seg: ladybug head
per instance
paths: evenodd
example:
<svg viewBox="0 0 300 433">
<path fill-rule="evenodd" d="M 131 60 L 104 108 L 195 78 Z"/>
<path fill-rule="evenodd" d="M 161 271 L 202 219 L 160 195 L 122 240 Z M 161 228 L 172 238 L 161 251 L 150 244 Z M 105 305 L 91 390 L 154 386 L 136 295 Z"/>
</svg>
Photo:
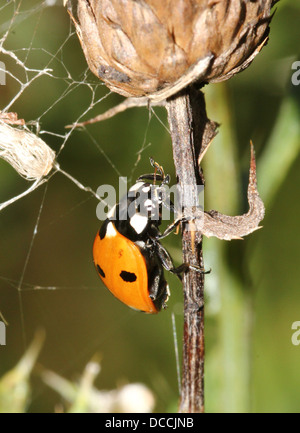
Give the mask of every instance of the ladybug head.
<svg viewBox="0 0 300 433">
<path fill-rule="evenodd" d="M 154 173 L 142 175 L 138 178 L 136 183 L 129 189 L 127 193 L 116 206 L 112 216 L 118 231 L 127 236 L 133 240 L 143 240 L 147 234 L 154 234 L 157 227 L 161 224 L 162 218 L 162 206 L 169 208 L 169 197 L 166 186 L 170 180 L 170 176 L 164 174 L 163 168 L 151 159 L 149 160 L 155 169 Z"/>
</svg>

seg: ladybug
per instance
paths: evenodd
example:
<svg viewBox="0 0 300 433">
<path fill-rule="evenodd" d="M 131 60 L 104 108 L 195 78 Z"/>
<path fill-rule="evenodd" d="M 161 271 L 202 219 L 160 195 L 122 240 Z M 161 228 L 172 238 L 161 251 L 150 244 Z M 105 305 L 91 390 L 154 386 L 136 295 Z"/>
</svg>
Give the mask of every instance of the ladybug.
<svg viewBox="0 0 300 433">
<path fill-rule="evenodd" d="M 169 175 L 165 176 L 163 168 L 151 159 L 151 163 L 155 170 L 154 174 L 148 174 L 140 176 L 135 184 L 130 188 L 125 197 L 111 209 L 96 236 L 93 247 L 93 257 L 95 266 L 102 281 L 115 297 L 131 308 L 148 313 L 157 313 L 165 307 L 170 293 L 169 288 L 164 276 L 164 269 L 173 272 L 181 279 L 181 273 L 187 268 L 185 264 L 175 268 L 172 260 L 168 252 L 160 243 L 160 239 L 168 235 L 184 218 L 178 218 L 161 234 L 158 228 L 162 220 L 162 205 L 174 211 L 174 207 L 166 195 L 164 184 L 168 184 L 170 179 Z"/>
</svg>

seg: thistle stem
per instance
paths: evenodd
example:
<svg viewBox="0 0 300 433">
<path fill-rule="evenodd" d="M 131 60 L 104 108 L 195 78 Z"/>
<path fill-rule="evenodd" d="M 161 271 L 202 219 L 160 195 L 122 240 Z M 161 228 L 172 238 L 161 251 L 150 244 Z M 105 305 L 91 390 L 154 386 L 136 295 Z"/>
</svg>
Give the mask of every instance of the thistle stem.
<svg viewBox="0 0 300 433">
<path fill-rule="evenodd" d="M 204 95 L 192 86 L 167 100 L 166 108 L 167 108 L 173 148 L 173 154 L 178 184 L 182 189 L 187 186 L 190 196 L 187 202 L 196 204 L 198 200 L 197 193 L 197 185 L 204 185 L 204 178 L 199 164 L 201 156 L 216 133 L 216 124 L 210 121 L 206 115 Z M 204 413 L 204 274 L 191 269 L 183 276 L 184 306 L 184 323 L 182 381 L 179 412 L 192 413 Z M 182 246 L 184 263 L 199 266 L 204 269 L 202 249 L 202 235 L 200 230 L 190 230 L 189 223 L 182 223 Z"/>
</svg>

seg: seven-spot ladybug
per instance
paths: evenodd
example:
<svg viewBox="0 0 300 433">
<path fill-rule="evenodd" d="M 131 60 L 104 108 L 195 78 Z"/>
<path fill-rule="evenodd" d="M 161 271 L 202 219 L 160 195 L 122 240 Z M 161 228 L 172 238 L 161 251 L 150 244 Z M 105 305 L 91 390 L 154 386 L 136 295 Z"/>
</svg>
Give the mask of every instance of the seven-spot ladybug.
<svg viewBox="0 0 300 433">
<path fill-rule="evenodd" d="M 175 268 L 169 254 L 161 244 L 159 240 L 167 235 L 178 225 L 182 218 L 176 220 L 161 234 L 158 228 L 162 219 L 162 206 L 166 206 L 173 210 L 171 203 L 167 203 L 164 186 L 169 182 L 169 175 L 165 176 L 163 168 L 151 159 L 151 163 L 155 168 L 154 174 L 143 175 L 139 177 L 136 184 L 131 187 L 124 198 L 112 208 L 96 236 L 93 248 L 94 263 L 101 279 L 114 296 L 127 305 L 135 309 L 148 313 L 156 313 L 166 306 L 166 302 L 169 296 L 169 288 L 164 276 L 164 268 L 178 275 L 187 268 L 186 264 Z M 152 179 L 153 183 L 145 182 Z M 155 184 L 158 180 L 160 185 Z"/>
</svg>

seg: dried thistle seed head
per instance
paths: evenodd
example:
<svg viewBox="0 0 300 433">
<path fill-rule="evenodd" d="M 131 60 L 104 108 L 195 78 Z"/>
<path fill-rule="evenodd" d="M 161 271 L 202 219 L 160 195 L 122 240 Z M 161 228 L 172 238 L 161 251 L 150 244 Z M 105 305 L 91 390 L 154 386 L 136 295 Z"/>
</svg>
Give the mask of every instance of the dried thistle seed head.
<svg viewBox="0 0 300 433">
<path fill-rule="evenodd" d="M 103 80 L 110 89 L 125 96 L 147 96 L 153 99 L 161 100 L 175 93 L 194 81 L 205 82 L 215 82 L 225 80 L 248 66 L 267 40 L 272 7 L 276 0 L 124 0 L 76 0 L 77 8 L 77 18 L 73 16 L 70 2 L 69 12 L 73 20 L 86 58 L 91 71 L 98 77 Z"/>
</svg>

